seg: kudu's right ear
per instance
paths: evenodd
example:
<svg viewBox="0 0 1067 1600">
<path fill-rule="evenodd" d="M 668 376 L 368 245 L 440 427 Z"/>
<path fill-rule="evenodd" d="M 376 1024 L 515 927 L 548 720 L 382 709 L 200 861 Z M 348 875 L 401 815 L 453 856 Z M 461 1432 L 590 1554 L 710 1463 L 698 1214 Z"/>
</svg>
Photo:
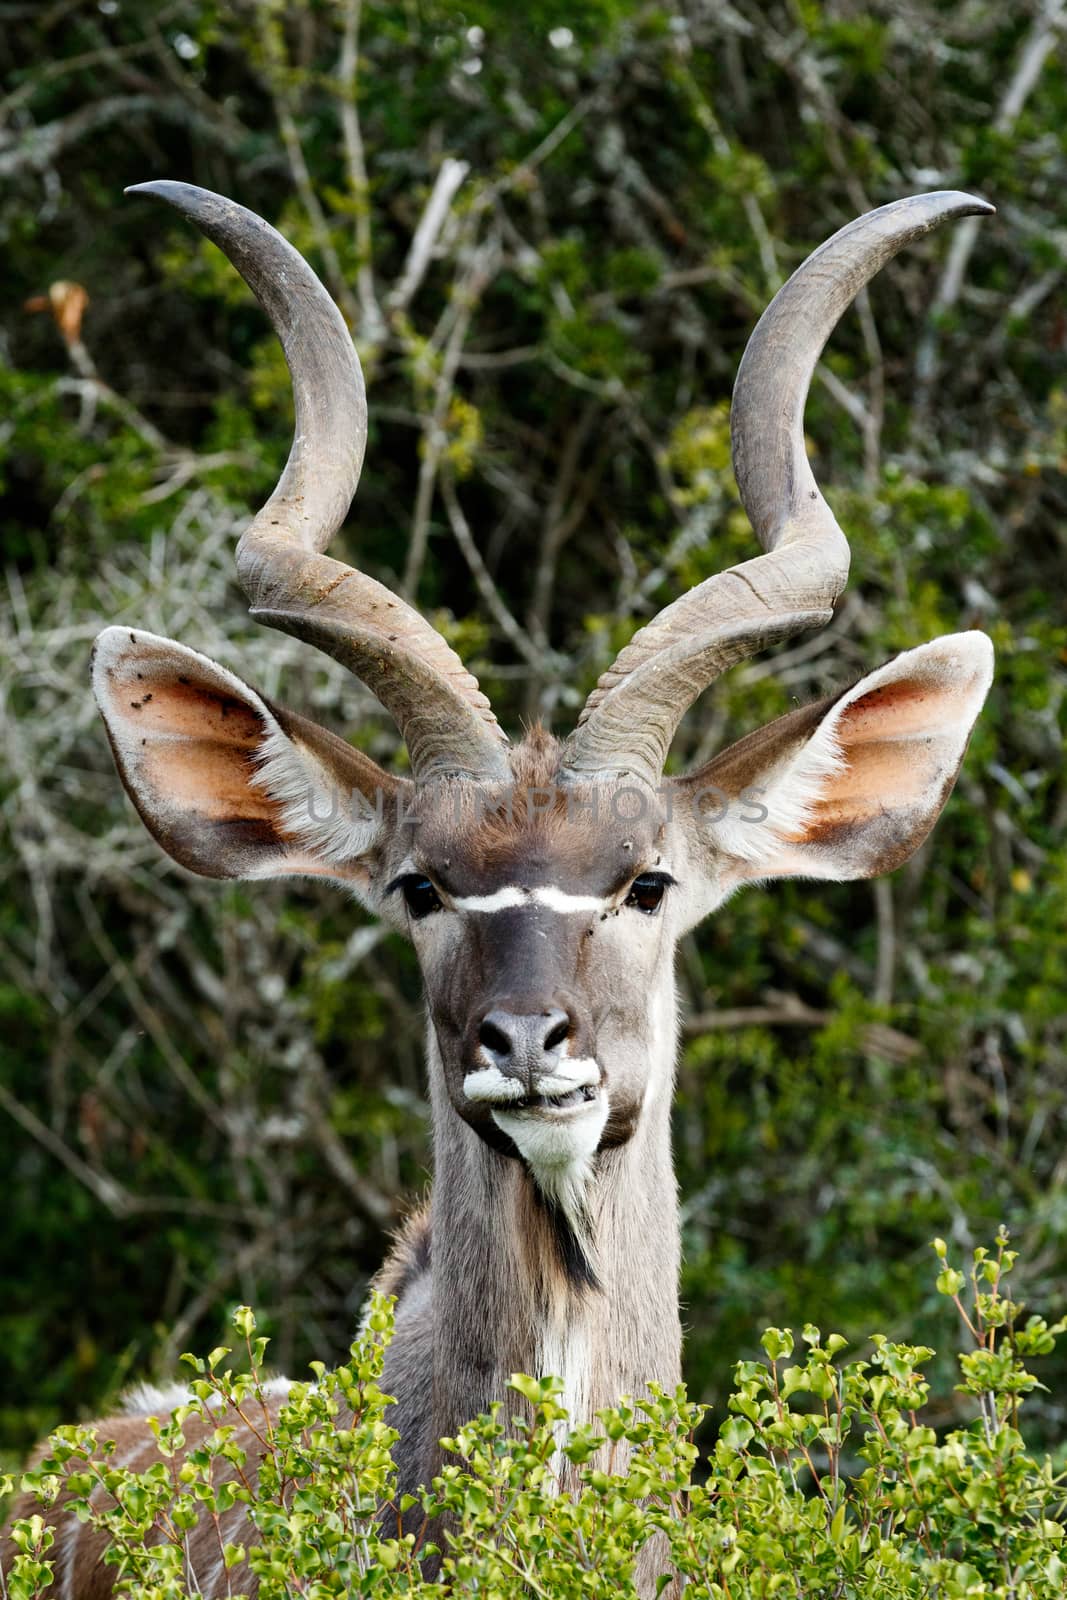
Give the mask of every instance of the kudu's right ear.
<svg viewBox="0 0 1067 1600">
<path fill-rule="evenodd" d="M 782 717 L 718 755 L 703 768 L 675 782 L 696 852 L 713 852 L 719 885 L 727 890 L 743 882 L 794 876 L 835 881 L 859 880 L 895 869 L 921 845 L 933 826 L 955 781 L 973 725 L 992 681 L 993 651 L 987 635 L 974 631 L 942 637 L 901 654 L 843 692 Z"/>
<path fill-rule="evenodd" d="M 271 705 L 228 670 L 181 644 L 142 631 L 110 626 L 98 637 L 93 652 L 92 683 L 122 781 L 149 831 L 173 859 L 196 873 L 217 878 L 266 878 L 282 875 L 314 875 L 365 889 L 373 869 L 368 858 L 396 813 L 410 782 L 387 774 L 365 755 L 310 721 Z"/>
</svg>

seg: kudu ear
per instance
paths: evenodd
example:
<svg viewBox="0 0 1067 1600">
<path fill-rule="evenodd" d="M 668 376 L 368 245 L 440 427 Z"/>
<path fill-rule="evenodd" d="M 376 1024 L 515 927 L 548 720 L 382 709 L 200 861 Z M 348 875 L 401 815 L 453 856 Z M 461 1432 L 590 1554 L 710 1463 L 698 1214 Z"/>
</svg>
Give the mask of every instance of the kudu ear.
<svg viewBox="0 0 1067 1600">
<path fill-rule="evenodd" d="M 122 781 L 149 831 L 169 855 L 194 872 L 215 878 L 266 878 L 283 875 L 315 875 L 362 887 L 368 882 L 367 856 L 396 812 L 399 791 L 409 784 L 382 771 L 374 762 L 313 722 L 271 705 L 228 670 L 181 644 L 141 631 L 111 626 L 98 637 L 93 652 L 92 683 Z"/>
<path fill-rule="evenodd" d="M 758 879 L 795 876 L 842 881 L 867 878 L 896 868 L 920 846 L 930 832 L 954 783 L 976 718 L 992 681 L 993 653 L 988 636 L 976 631 L 946 636 L 902 654 L 837 695 L 784 716 L 729 748 L 697 772 L 678 781 L 697 851 L 713 851 L 722 888 Z"/>
</svg>

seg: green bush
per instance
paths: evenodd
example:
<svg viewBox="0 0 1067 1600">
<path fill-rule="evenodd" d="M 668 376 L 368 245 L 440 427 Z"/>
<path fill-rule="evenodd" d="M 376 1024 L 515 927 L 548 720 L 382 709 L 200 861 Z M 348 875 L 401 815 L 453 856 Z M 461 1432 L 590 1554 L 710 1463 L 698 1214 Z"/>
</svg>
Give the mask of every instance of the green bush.
<svg viewBox="0 0 1067 1600">
<path fill-rule="evenodd" d="M 511 1387 L 531 1408 L 506 1425 L 500 1404 L 445 1442 L 455 1459 L 427 1491 L 400 1499 L 398 1538 L 383 1536 L 375 1511 L 397 1495 L 387 1397 L 378 1386 L 393 1325 L 391 1301 L 378 1296 L 347 1364 L 292 1389 L 275 1426 L 267 1428 L 259 1473 L 244 1486 L 232 1422 L 260 1419 L 265 1345 L 247 1307 L 232 1318 L 247 1355 L 247 1371 L 224 1370 L 227 1348 L 194 1358 L 190 1398 L 166 1423 L 148 1418 L 161 1459 L 141 1473 L 116 1466 L 91 1427 L 63 1427 L 50 1439 L 50 1457 L 25 1480 L 45 1504 L 72 1492 L 71 1512 L 107 1532 L 121 1592 L 152 1600 L 180 1600 L 199 1591 L 184 1552 L 187 1530 L 245 1500 L 258 1543 L 226 1546 L 227 1566 L 257 1573 L 262 1600 L 357 1595 L 388 1597 L 441 1593 L 419 1570 L 430 1522 L 445 1513 L 454 1531 L 444 1539 L 443 1580 L 455 1592 L 500 1597 L 633 1596 L 635 1555 L 657 1533 L 668 1564 L 684 1579 L 686 1595 L 719 1600 L 861 1596 L 866 1600 L 1060 1597 L 1065 1589 L 1064 1475 L 1028 1453 L 1018 1425 L 1022 1400 L 1041 1386 L 1027 1363 L 1050 1353 L 1066 1325 L 1023 1314 L 1004 1284 L 1016 1258 L 1002 1230 L 993 1252 L 978 1248 L 968 1277 L 949 1264 L 945 1243 L 936 1239 L 937 1289 L 956 1302 L 968 1348 L 959 1354 L 960 1390 L 973 1402 L 974 1420 L 940 1437 L 924 1419 L 933 1399 L 922 1369 L 934 1351 L 873 1335 L 867 1359 L 844 1358 L 845 1340 L 805 1325 L 798 1343 L 788 1328 L 765 1331 L 765 1360 L 738 1362 L 728 1415 L 706 1460 L 692 1441 L 706 1409 L 650 1384 L 649 1397 L 597 1413 L 597 1424 L 565 1431 L 562 1450 L 581 1470 L 581 1493 L 560 1494 L 555 1473 L 565 1417 L 557 1378 L 515 1375 Z M 9 1600 L 29 1600 L 48 1589 L 53 1531 L 35 1515 L 15 1526 L 20 1553 L 8 1582 Z M 183 1425 L 194 1415 L 210 1425 L 206 1439 L 183 1457 Z M 100 1483 L 114 1498 L 113 1510 L 94 1509 L 86 1497 Z M 606 1470 L 593 1459 L 607 1440 L 611 1446 Z"/>
</svg>

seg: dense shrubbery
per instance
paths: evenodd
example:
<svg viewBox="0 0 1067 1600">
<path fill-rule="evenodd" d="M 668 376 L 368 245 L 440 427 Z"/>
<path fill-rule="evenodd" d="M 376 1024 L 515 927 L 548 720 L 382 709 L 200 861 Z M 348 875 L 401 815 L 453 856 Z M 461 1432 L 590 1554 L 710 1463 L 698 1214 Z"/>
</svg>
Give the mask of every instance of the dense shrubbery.
<svg viewBox="0 0 1067 1600">
<path fill-rule="evenodd" d="M 1019 1406 L 1040 1384 L 1029 1363 L 1050 1353 L 1067 1324 L 1023 1315 L 1005 1282 L 1016 1258 L 1002 1233 L 992 1251 L 977 1249 L 968 1276 L 951 1265 L 940 1239 L 937 1290 L 955 1300 L 966 1337 L 958 1374 L 974 1420 L 939 1435 L 925 1419 L 933 1396 L 923 1372 L 932 1350 L 875 1335 L 866 1360 L 845 1356 L 846 1340 L 806 1324 L 798 1341 L 787 1328 L 766 1330 L 763 1359 L 739 1363 L 726 1417 L 706 1459 L 692 1442 L 705 1408 L 659 1390 L 599 1413 L 596 1425 L 566 1431 L 558 1379 L 515 1376 L 512 1386 L 532 1410 L 505 1427 L 505 1405 L 474 1421 L 449 1443 L 456 1458 L 426 1494 L 404 1497 L 398 1538 L 382 1537 L 374 1511 L 395 1495 L 387 1398 L 378 1386 L 393 1320 L 390 1301 L 375 1297 L 364 1334 L 344 1365 L 293 1389 L 267 1441 L 258 1481 L 245 1489 L 233 1474 L 246 1460 L 234 1442 L 232 1420 L 260 1420 L 264 1346 L 247 1307 L 233 1317 L 248 1357 L 244 1370 L 226 1371 L 226 1348 L 195 1359 L 190 1401 L 153 1426 L 163 1460 L 141 1473 L 114 1466 L 88 1427 L 64 1427 L 50 1441 L 51 1456 L 31 1480 L 46 1501 L 63 1488 L 76 1494 L 78 1515 L 108 1531 L 123 1590 L 144 1600 L 184 1600 L 200 1591 L 185 1558 L 185 1535 L 201 1520 L 220 1522 L 237 1500 L 247 1503 L 258 1541 L 225 1544 L 236 1595 L 245 1560 L 258 1577 L 263 1600 L 439 1595 L 419 1571 L 428 1519 L 448 1515 L 455 1530 L 444 1541 L 443 1580 L 454 1591 L 506 1600 L 633 1595 L 634 1556 L 650 1536 L 661 1536 L 665 1568 L 683 1575 L 692 1600 L 831 1600 L 1060 1600 L 1067 1582 L 1067 1477 L 1030 1453 L 1019 1430 Z M 21 1557 L 8 1585 L 10 1600 L 30 1600 L 48 1583 L 52 1531 L 31 1517 L 18 1528 Z M 560 1447 L 583 1470 L 580 1494 L 559 1494 L 553 1462 Z M 623 1470 L 584 1465 L 606 1439 L 630 1448 Z M 197 1414 L 212 1426 L 205 1443 L 182 1457 L 184 1423 Z M 114 1499 L 112 1510 L 92 1509 L 87 1496 L 102 1484 Z"/>
</svg>

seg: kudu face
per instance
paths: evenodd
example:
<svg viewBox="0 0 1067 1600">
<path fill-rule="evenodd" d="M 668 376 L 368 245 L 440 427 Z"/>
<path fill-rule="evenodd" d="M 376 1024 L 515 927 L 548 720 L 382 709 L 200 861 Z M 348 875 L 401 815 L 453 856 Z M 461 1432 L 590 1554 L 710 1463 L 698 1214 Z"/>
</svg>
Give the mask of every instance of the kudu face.
<svg viewBox="0 0 1067 1600">
<path fill-rule="evenodd" d="M 178 183 L 142 185 L 177 208 L 228 253 L 259 297 L 284 343 L 298 414 L 293 449 L 279 485 L 238 545 L 238 570 L 257 618 L 315 643 L 357 672 L 394 717 L 408 747 L 413 777 L 393 777 L 336 736 L 267 702 L 225 668 L 172 641 L 114 626 L 97 640 L 93 682 L 122 779 L 155 838 L 185 867 L 215 877 L 321 876 L 342 884 L 414 941 L 426 986 L 435 1106 L 467 1124 L 501 1155 L 522 1161 L 545 1192 L 592 1178 L 598 1151 L 626 1143 L 670 1093 L 674 1046 L 673 951 L 678 938 L 743 883 L 788 875 L 844 881 L 895 868 L 926 838 L 949 792 L 992 675 L 991 645 L 980 633 L 952 635 L 904 653 L 847 689 L 771 723 L 684 778 L 662 777 L 672 736 L 685 710 L 722 671 L 765 646 L 827 621 L 848 574 L 848 545 L 810 473 L 803 437 L 804 399 L 820 351 L 842 311 L 887 259 L 944 219 L 992 208 L 955 192 L 917 196 L 871 212 L 826 241 L 777 294 L 752 336 L 735 384 L 732 426 L 737 487 L 765 553 L 685 593 L 638 632 L 590 694 L 575 730 L 564 744 L 540 729 L 510 747 L 476 682 L 425 619 L 377 582 L 323 554 L 357 486 L 367 428 L 362 372 L 340 315 L 302 258 L 261 220 L 221 197 Z"/>
<path fill-rule="evenodd" d="M 517 782 L 491 791 L 453 782 L 417 801 L 411 842 L 384 892 L 399 905 L 420 959 L 436 1053 L 453 1110 L 495 1149 L 524 1159 L 536 1174 L 546 1166 L 572 1167 L 631 1137 L 655 1076 L 656 1007 L 648 1000 L 671 983 L 672 956 L 678 929 L 675 870 L 664 801 L 643 784 L 561 784 L 555 768 L 560 749 L 553 738 L 537 733 L 521 751 Z"/>
</svg>

